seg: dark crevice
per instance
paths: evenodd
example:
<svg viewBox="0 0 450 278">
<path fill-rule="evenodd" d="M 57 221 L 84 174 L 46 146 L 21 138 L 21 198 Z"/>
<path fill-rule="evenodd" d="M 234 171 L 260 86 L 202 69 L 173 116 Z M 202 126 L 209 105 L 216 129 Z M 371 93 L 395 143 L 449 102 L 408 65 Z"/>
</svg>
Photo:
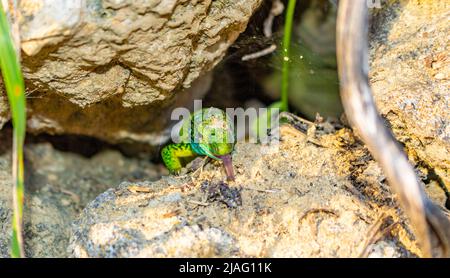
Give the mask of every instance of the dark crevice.
<svg viewBox="0 0 450 278">
<path fill-rule="evenodd" d="M 140 151 L 146 148 L 143 146 L 139 146 L 139 144 L 133 144 L 133 148 L 129 147 L 129 145 L 125 143 L 121 144 L 112 144 L 90 136 L 68 134 L 64 135 L 36 134 L 38 135 L 27 133 L 26 138 L 25 145 L 45 143 L 50 143 L 53 147 L 55 149 L 59 151 L 77 154 L 87 158 L 90 158 L 103 151 L 108 150 L 117 150 L 127 157 L 146 156 L 150 155 L 148 150 L 143 152 Z M 4 128 L 0 132 L 0 155 L 1 155 L 12 149 L 12 127 L 11 123 L 7 123 Z"/>
<path fill-rule="evenodd" d="M 450 210 L 450 193 L 445 184 L 442 178 L 438 175 L 434 169 L 434 168 L 422 161 L 421 161 L 419 165 L 427 170 L 427 174 L 424 180 L 422 181 L 426 184 L 428 184 L 434 181 L 438 183 L 439 187 L 444 191 L 446 198 L 446 200 L 445 205 L 446 209 Z"/>
<path fill-rule="evenodd" d="M 48 142 L 57 150 L 65 152 L 69 152 L 78 154 L 85 157 L 89 158 L 99 153 L 104 150 L 117 148 L 117 147 L 108 143 L 92 137 L 77 135 L 47 135 L 49 134 L 32 135 L 28 134 L 27 137 L 26 144 L 31 144 Z"/>
</svg>

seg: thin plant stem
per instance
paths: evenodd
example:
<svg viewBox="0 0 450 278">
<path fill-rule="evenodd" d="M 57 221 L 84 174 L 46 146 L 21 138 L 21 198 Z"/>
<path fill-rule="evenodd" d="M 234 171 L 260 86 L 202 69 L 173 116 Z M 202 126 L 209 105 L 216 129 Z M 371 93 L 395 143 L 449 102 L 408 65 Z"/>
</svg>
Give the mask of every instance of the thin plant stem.
<svg viewBox="0 0 450 278">
<path fill-rule="evenodd" d="M 288 111 L 289 107 L 288 104 L 289 74 L 290 60 L 290 49 L 293 21 L 296 3 L 296 0 L 289 0 L 288 3 L 285 19 L 284 31 L 283 40 L 283 47 L 282 52 L 283 50 L 282 72 L 281 91 L 281 111 Z"/>
<path fill-rule="evenodd" d="M 10 106 L 13 129 L 13 151 L 12 170 L 13 192 L 13 210 L 12 231 L 11 256 L 17 258 L 24 257 L 22 230 L 24 187 L 23 147 L 24 143 L 26 127 L 26 109 L 24 87 L 24 83 L 19 60 L 11 35 L 10 29 L 2 3 L 0 2 L 0 67 Z"/>
</svg>

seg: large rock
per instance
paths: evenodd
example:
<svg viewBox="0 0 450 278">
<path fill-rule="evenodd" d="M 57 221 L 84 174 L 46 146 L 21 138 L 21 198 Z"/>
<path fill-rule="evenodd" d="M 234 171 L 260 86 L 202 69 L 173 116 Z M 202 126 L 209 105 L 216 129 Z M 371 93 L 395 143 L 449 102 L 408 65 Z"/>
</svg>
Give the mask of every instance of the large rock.
<svg viewBox="0 0 450 278">
<path fill-rule="evenodd" d="M 214 1 L 210 0 L 153 0 L 149 1 L 109 0 L 40 1 L 25 0 L 20 2 L 18 9 L 23 58 L 23 70 L 27 85 L 29 112 L 28 130 L 33 132 L 66 133 L 92 136 L 114 143 L 131 141 L 158 145 L 162 140 L 161 131 L 166 127 L 175 96 L 185 98 L 185 94 L 205 93 L 207 88 L 191 88 L 190 92 L 185 92 L 199 76 L 203 75 L 221 60 L 227 49 L 245 28 L 251 15 L 263 0 Z M 0 106 L 0 125 L 5 121 L 3 102 Z"/>
<path fill-rule="evenodd" d="M 224 170 L 220 164 L 209 164 L 193 173 L 179 177 L 166 177 L 156 182 L 132 183 L 126 182 L 101 194 L 84 209 L 78 220 L 73 223 L 69 250 L 74 257 L 310 257 L 356 257 L 360 256 L 389 257 L 420 255 L 410 228 L 389 190 L 381 171 L 363 146 L 355 140 L 350 132 L 344 129 L 335 134 L 321 135 L 316 138 L 312 135 L 308 136 L 289 127 L 283 127 L 280 151 L 270 152 L 264 146 L 247 143 L 238 143 L 233 158 L 237 181 L 226 184 Z M 442 205 L 443 197 L 442 190 L 438 195 Z"/>
<path fill-rule="evenodd" d="M 448 11 L 450 6 L 448 1 L 411 1 L 391 1 L 387 4 L 383 3 L 381 10 L 374 10 L 374 15 L 370 40 L 370 79 L 377 105 L 382 114 L 387 118 L 397 138 L 405 145 L 411 159 L 415 161 L 425 176 L 440 183 L 450 189 L 450 56 L 448 38 L 450 32 L 449 17 Z"/>
<path fill-rule="evenodd" d="M 25 148 L 26 168 L 26 189 L 25 193 L 24 228 L 25 252 L 28 257 L 67 257 L 67 249 L 70 233 L 70 225 L 80 211 L 96 196 L 114 184 L 118 184 L 122 181 L 153 180 L 159 178 L 159 169 L 148 162 L 126 158 L 116 151 L 108 151 L 100 153 L 89 159 L 74 154 L 57 151 L 48 143 L 30 144 Z M 0 159 L 0 257 L 9 257 L 11 229 L 12 203 L 11 167 L 10 165 L 11 153 L 3 148 L 6 143 L 2 140 Z"/>
</svg>

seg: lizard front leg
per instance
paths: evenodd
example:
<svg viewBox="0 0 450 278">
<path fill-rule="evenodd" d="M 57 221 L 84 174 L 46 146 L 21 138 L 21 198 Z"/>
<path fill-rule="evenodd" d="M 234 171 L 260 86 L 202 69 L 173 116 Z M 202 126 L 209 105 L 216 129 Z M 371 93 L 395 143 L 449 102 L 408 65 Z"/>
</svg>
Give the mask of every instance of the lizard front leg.
<svg viewBox="0 0 450 278">
<path fill-rule="evenodd" d="M 181 170 L 183 166 L 182 163 L 182 158 L 189 158 L 197 156 L 197 155 L 194 151 L 189 143 L 180 143 L 176 144 L 171 144 L 167 146 L 162 149 L 161 154 L 163 161 L 170 173 L 174 174 L 178 174 Z"/>
</svg>

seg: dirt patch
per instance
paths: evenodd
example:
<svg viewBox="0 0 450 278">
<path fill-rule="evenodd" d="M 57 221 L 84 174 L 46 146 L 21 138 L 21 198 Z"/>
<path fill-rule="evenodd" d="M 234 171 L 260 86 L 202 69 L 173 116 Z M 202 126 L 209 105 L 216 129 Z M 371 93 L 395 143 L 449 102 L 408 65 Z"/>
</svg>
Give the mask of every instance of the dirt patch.
<svg viewBox="0 0 450 278">
<path fill-rule="evenodd" d="M 116 189 L 110 189 L 99 196 L 87 206 L 73 226 L 69 250 L 74 257 L 307 257 L 412 257 L 420 255 L 413 234 L 387 185 L 381 172 L 364 147 L 355 139 L 350 131 L 343 129 L 335 133 L 319 135 L 307 135 L 289 126 L 283 126 L 282 131 L 282 140 L 278 150 L 251 143 L 238 143 L 233 157 L 237 180 L 225 183 L 225 173 L 220 163 L 210 163 L 192 173 L 177 177 L 167 176 L 156 182 L 132 183 L 124 182 Z"/>
<path fill-rule="evenodd" d="M 93 198 L 113 185 L 125 181 L 154 180 L 158 178 L 162 169 L 153 165 L 149 161 L 126 158 L 117 151 L 104 151 L 88 159 L 72 153 L 57 151 L 49 143 L 39 143 L 37 144 L 28 144 L 25 149 L 26 184 L 24 218 L 24 229 L 25 251 L 27 257 L 67 257 L 67 247 L 69 240 L 71 223 L 81 211 Z M 0 257 L 9 257 L 12 213 L 11 154 L 9 150 L 5 152 L 0 147 Z M 2 140 L 2 146 L 9 145 Z"/>
</svg>

